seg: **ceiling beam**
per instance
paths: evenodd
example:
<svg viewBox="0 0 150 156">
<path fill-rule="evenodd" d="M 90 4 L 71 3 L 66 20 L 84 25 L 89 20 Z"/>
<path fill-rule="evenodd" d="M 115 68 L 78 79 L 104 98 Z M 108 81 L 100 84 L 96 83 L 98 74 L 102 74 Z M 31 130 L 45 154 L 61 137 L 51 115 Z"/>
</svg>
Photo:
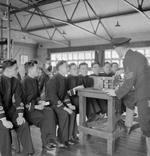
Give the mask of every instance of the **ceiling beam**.
<svg viewBox="0 0 150 156">
<path fill-rule="evenodd" d="M 30 5 L 26 7 L 16 9 L 10 12 L 10 14 L 13 14 L 18 13 L 23 11 L 27 11 L 36 7 L 38 7 L 49 4 L 54 3 L 60 1 L 58 0 L 43 0 L 39 2 L 38 2 L 35 4 Z"/>
<path fill-rule="evenodd" d="M 50 39 L 46 37 L 35 34 L 21 30 L 17 29 L 12 29 L 14 28 L 10 29 L 13 31 L 25 33 L 29 35 L 30 35 L 43 39 L 48 41 L 51 42 L 65 46 L 69 46 L 68 43 L 60 41 L 54 40 L 55 39 Z"/>
<path fill-rule="evenodd" d="M 131 7 L 139 13 L 148 20 L 149 24 L 150 22 L 150 16 L 149 16 L 143 11 L 142 6 L 140 10 L 138 7 L 137 7 L 133 5 L 133 4 L 126 0 L 122 0 L 122 1 Z"/>
<path fill-rule="evenodd" d="M 85 28 L 82 27 L 78 25 L 75 25 L 74 23 L 66 21 L 53 17 L 49 16 L 34 12 L 35 15 L 41 16 L 52 20 L 52 21 L 56 21 L 60 23 L 65 23 L 63 24 L 70 25 L 71 26 L 79 29 L 90 34 L 91 34 L 99 39 L 103 39 L 107 41 L 109 41 L 111 40 L 105 37 L 94 33 L 90 31 Z M 10 5 L 5 4 L 0 2 L 0 5 L 7 7 L 9 7 L 13 9 L 16 9 L 17 7 Z M 27 12 L 31 14 L 33 14 L 33 11 L 26 10 L 25 12 Z M 24 31 L 26 31 L 25 29 Z"/>
<path fill-rule="evenodd" d="M 130 10 L 132 11 L 126 11 L 118 13 L 110 14 L 102 16 L 100 16 L 101 20 L 108 18 L 110 18 L 122 16 L 126 16 L 135 14 L 139 13 L 135 10 Z M 35 31 L 39 31 L 45 29 L 50 29 L 54 27 L 52 25 L 48 25 L 44 27 L 43 26 L 28 28 L 26 31 L 30 32 Z M 72 23 L 74 24 L 78 24 L 84 22 L 88 22 L 89 20 L 89 18 L 86 18 L 78 20 L 73 20 Z M 59 23 L 54 25 L 56 25 L 56 27 L 61 27 L 69 25 L 65 23 Z M 147 7 L 143 9 L 143 12 L 150 11 L 150 7 Z M 91 20 L 97 20 L 97 17 L 91 17 Z"/>
</svg>

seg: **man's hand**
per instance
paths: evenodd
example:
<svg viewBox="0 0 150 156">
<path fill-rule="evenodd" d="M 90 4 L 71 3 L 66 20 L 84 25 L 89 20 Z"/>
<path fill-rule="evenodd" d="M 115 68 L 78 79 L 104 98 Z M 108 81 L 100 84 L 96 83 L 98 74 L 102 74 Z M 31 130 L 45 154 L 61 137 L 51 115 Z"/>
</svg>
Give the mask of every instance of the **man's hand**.
<svg viewBox="0 0 150 156">
<path fill-rule="evenodd" d="M 70 109 L 66 107 L 64 107 L 64 110 L 70 114 L 73 114 L 73 111 Z"/>
<path fill-rule="evenodd" d="M 35 109 L 39 110 L 43 110 L 44 109 L 44 105 L 42 104 L 38 104 L 40 105 L 35 105 Z"/>
<path fill-rule="evenodd" d="M 5 119 L 7 118 L 2 118 L 4 119 L 1 119 L 3 126 L 7 128 L 8 129 L 14 128 L 13 127 L 13 126 L 12 122 L 11 122 L 7 120 Z"/>
<path fill-rule="evenodd" d="M 19 113 L 17 118 L 16 121 L 18 125 L 21 125 L 25 123 L 25 118 L 23 117 L 23 113 Z"/>
<path fill-rule="evenodd" d="M 103 91 L 109 95 L 110 96 L 116 96 L 115 90 L 113 89 L 104 89 Z"/>
<path fill-rule="evenodd" d="M 77 108 L 73 105 L 71 104 L 66 105 L 70 108 L 68 109 L 74 110 Z"/>
<path fill-rule="evenodd" d="M 45 102 L 47 101 L 40 100 L 38 103 L 42 105 L 46 106 L 50 105 L 50 102 Z"/>
</svg>

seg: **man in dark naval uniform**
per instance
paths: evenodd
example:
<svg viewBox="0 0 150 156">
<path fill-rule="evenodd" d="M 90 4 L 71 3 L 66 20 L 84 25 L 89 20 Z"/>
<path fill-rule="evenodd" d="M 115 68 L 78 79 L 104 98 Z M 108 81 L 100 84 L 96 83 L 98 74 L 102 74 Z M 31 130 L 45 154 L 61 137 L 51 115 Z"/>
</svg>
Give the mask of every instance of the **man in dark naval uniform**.
<svg viewBox="0 0 150 156">
<path fill-rule="evenodd" d="M 46 100 L 51 102 L 52 104 L 52 106 L 51 106 L 55 112 L 58 120 L 58 127 L 59 125 L 58 133 L 58 137 L 60 144 L 61 142 L 61 147 L 65 147 L 65 148 L 71 143 L 72 145 L 73 141 L 73 135 L 75 127 L 75 115 L 74 110 L 75 112 L 75 106 L 72 105 L 68 95 L 67 92 L 67 80 L 65 76 L 66 76 L 68 72 L 68 68 L 67 63 L 66 61 L 59 61 L 56 66 L 57 73 L 53 77 L 53 78 L 48 81 L 46 85 Z"/>
<path fill-rule="evenodd" d="M 100 118 L 99 114 L 101 111 L 101 109 L 96 99 L 92 98 L 87 98 L 87 105 L 86 114 L 89 122 L 98 120 L 99 118 L 100 120 L 99 116 Z M 79 68 L 78 84 L 81 85 L 85 86 L 84 87 L 84 88 L 93 87 L 94 83 L 93 77 L 92 79 L 88 74 L 88 64 L 83 62 L 84 63 L 80 63 Z"/>
<path fill-rule="evenodd" d="M 120 58 L 124 59 L 123 64 L 125 72 L 125 80 L 123 84 L 118 89 L 109 91 L 109 94 L 113 96 L 114 95 L 116 94 L 119 99 L 123 98 L 125 96 L 134 88 L 135 92 L 135 99 L 137 104 L 138 110 L 139 118 L 141 129 L 146 137 L 147 149 L 147 156 L 150 156 L 150 68 L 148 64 L 148 61 L 145 56 L 138 52 L 135 52 L 128 48 L 130 39 L 126 38 L 117 38 L 112 40 L 112 42 L 115 46 L 115 49 L 118 54 Z"/>
<path fill-rule="evenodd" d="M 52 149 L 52 148 L 56 147 L 56 130 L 55 115 L 52 109 L 45 107 L 50 104 L 45 102 L 40 99 L 40 94 L 37 77 L 38 75 L 38 65 L 37 61 L 33 60 L 29 61 L 30 62 L 25 63 L 25 69 L 27 74 L 25 78 L 22 83 L 23 85 L 24 97 L 25 109 L 26 117 L 29 122 L 30 123 L 39 127 L 41 131 L 41 135 L 43 150 L 46 151 L 51 151 Z"/>
<path fill-rule="evenodd" d="M 12 155 L 11 150 L 11 142 L 10 129 L 15 129 L 23 147 L 23 154 L 27 156 L 28 155 L 33 154 L 33 147 L 28 124 L 25 119 L 24 116 L 24 105 L 22 102 L 22 90 L 20 82 L 15 78 L 14 78 L 17 74 L 17 64 L 16 60 L 7 60 L 5 61 L 4 61 L 2 66 L 3 68 L 3 74 L 0 78 L 0 127 L 0 152 L 2 156 L 10 156 Z"/>
</svg>

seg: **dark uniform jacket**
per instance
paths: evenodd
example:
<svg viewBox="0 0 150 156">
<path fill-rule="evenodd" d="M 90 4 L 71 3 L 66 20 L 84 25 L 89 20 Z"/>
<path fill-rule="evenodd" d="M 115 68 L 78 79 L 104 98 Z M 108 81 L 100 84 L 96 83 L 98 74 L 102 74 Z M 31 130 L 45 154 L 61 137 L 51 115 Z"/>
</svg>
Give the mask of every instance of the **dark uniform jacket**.
<svg viewBox="0 0 150 156">
<path fill-rule="evenodd" d="M 39 99 L 40 101 L 40 93 L 38 85 L 38 80 L 36 78 L 32 78 L 28 76 L 26 76 L 22 83 L 23 87 L 24 97 L 24 101 L 26 110 L 30 112 L 33 111 L 34 111 L 34 108 L 36 104 L 37 106 Z"/>
<path fill-rule="evenodd" d="M 52 77 L 52 78 L 47 81 L 46 86 L 46 101 L 51 101 L 49 102 L 53 105 L 51 106 L 55 108 L 62 107 L 67 106 L 67 104 L 71 103 L 70 99 L 67 93 L 67 78 L 58 73 L 57 74 Z"/>
<path fill-rule="evenodd" d="M 144 55 L 141 54 L 137 52 L 133 52 L 132 50 L 128 50 L 128 51 L 125 56 L 125 58 L 123 62 L 124 69 L 125 71 L 125 80 L 122 86 L 116 91 L 116 95 L 120 98 L 124 97 L 134 86 L 135 92 L 135 100 L 138 101 L 143 100 L 141 99 L 149 98 L 150 96 L 150 69 L 148 65 L 148 62 Z"/>
<path fill-rule="evenodd" d="M 10 112 L 12 114 L 15 112 L 19 113 L 23 113 L 24 109 L 24 104 L 22 102 L 22 92 L 23 94 L 21 84 L 19 80 L 15 78 L 9 78 L 5 76 L 1 76 L 0 79 L 0 118 L 6 117 L 10 116 Z"/>
<path fill-rule="evenodd" d="M 93 77 L 92 79 L 91 77 L 87 75 L 88 76 L 79 75 L 78 78 L 78 83 L 79 85 L 83 85 L 85 88 L 92 87 L 93 87 L 94 83 Z"/>
</svg>

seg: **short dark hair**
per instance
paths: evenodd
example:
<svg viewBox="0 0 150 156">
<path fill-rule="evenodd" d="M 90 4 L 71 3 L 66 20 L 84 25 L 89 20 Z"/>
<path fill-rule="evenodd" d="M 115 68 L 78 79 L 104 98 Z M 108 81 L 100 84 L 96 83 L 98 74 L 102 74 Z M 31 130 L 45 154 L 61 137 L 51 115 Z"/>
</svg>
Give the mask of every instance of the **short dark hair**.
<svg viewBox="0 0 150 156">
<path fill-rule="evenodd" d="M 120 65 L 116 62 L 113 62 L 111 65 L 111 67 L 115 64 L 119 66 Z"/>
<path fill-rule="evenodd" d="M 111 65 L 111 63 L 110 62 L 106 62 L 105 61 L 104 66 L 108 64 Z"/>
<path fill-rule="evenodd" d="M 49 65 L 47 69 L 49 73 L 50 72 L 52 71 L 52 65 Z"/>
<path fill-rule="evenodd" d="M 39 63 L 35 60 L 31 60 L 29 61 L 24 64 L 25 72 L 28 73 L 28 70 L 35 65 Z"/>
<path fill-rule="evenodd" d="M 98 62 L 94 62 L 91 64 L 91 68 L 92 67 L 95 65 L 101 66 L 100 65 Z"/>
<path fill-rule="evenodd" d="M 70 63 L 69 66 L 70 69 L 72 66 L 76 66 L 76 64 L 74 63 Z"/>
<path fill-rule="evenodd" d="M 68 62 L 65 61 L 63 60 L 60 61 L 58 61 L 58 63 L 56 65 L 56 70 L 59 70 L 59 67 Z"/>
<path fill-rule="evenodd" d="M 82 66 L 86 65 L 87 66 L 89 65 L 85 62 L 83 62 L 79 64 L 79 68 Z"/>
<path fill-rule="evenodd" d="M 8 60 L 4 60 L 2 64 L 3 71 L 4 69 L 5 71 L 5 69 L 10 67 L 18 63 L 17 62 L 15 59 L 6 59 Z"/>
</svg>

